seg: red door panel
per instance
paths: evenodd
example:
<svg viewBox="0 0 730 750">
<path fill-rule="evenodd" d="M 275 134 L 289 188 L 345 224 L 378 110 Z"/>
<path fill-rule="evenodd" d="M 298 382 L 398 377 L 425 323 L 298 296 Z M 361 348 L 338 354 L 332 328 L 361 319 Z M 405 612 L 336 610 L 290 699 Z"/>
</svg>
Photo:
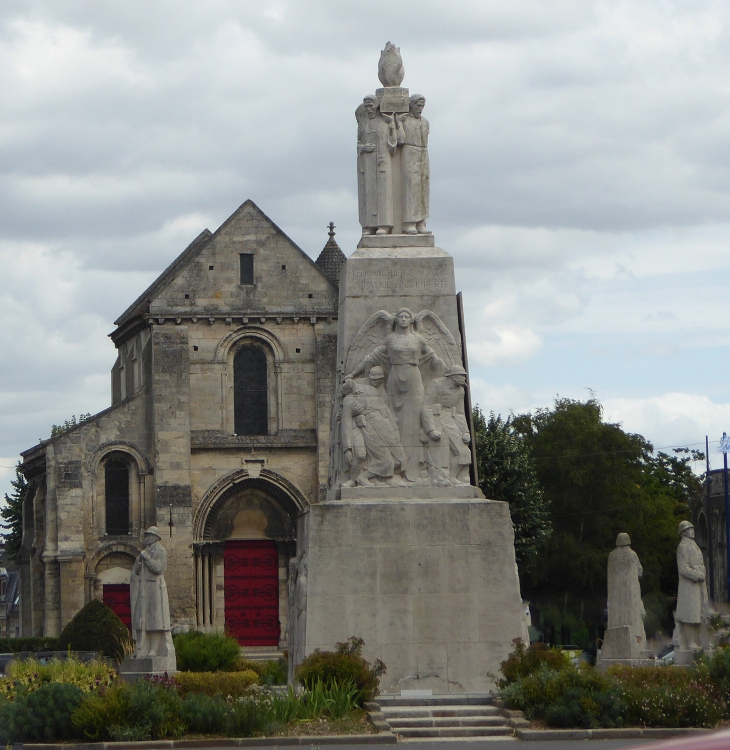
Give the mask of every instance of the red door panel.
<svg viewBox="0 0 730 750">
<path fill-rule="evenodd" d="M 130 631 L 132 626 L 131 617 L 130 588 L 129 584 L 103 584 L 103 603 L 115 612 L 115 613 Z"/>
<path fill-rule="evenodd" d="M 227 631 L 245 646 L 278 646 L 280 637 L 278 571 L 278 555 L 275 542 L 269 540 L 245 541 L 234 540 L 226 542 L 224 553 L 225 621 Z"/>
</svg>

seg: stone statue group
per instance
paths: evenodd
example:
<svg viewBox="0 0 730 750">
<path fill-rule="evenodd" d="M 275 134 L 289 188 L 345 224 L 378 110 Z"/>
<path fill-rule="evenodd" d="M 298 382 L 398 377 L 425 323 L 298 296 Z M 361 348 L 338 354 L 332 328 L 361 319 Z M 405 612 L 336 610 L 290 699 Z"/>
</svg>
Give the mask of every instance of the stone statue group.
<svg viewBox="0 0 730 750">
<path fill-rule="evenodd" d="M 617 536 L 616 547 L 610 554 L 608 561 L 608 626 L 605 633 L 601 657 L 601 662 L 607 665 L 613 662 L 639 662 L 650 657 L 646 644 L 646 635 L 643 621 L 644 613 L 639 580 L 643 572 L 638 556 L 631 548 L 629 534 L 622 533 Z M 688 521 L 681 521 L 678 529 L 680 540 L 677 550 L 677 564 L 679 579 L 676 609 L 674 613 L 675 627 L 673 638 L 675 649 L 675 664 L 692 664 L 696 650 L 709 648 L 712 644 L 707 624 L 714 613 L 711 609 L 706 584 L 706 572 L 702 552 L 694 540 L 694 525 Z"/>
<path fill-rule="evenodd" d="M 428 154 L 429 123 L 422 115 L 426 100 L 420 93 L 407 98 L 407 89 L 399 88 L 403 75 L 403 66 L 398 49 L 389 43 L 382 52 L 378 75 L 385 88 L 372 95 L 366 95 L 355 113 L 358 125 L 357 141 L 359 214 L 363 235 L 386 235 L 392 233 L 395 226 L 401 226 L 403 235 L 430 234 L 425 226 L 429 213 L 429 186 L 430 174 Z"/>
<path fill-rule="evenodd" d="M 469 469 L 472 459 L 469 446 L 471 439 L 464 407 L 466 372 L 461 363 L 461 352 L 452 335 L 435 313 L 425 310 L 415 315 L 404 307 L 392 315 L 385 311 L 378 311 L 363 324 L 350 347 L 347 363 L 348 371 L 340 387 L 341 405 L 337 414 L 339 446 L 334 452 L 341 456 L 342 485 L 347 487 L 380 485 L 403 486 L 418 484 L 443 487 L 470 484 Z"/>
</svg>

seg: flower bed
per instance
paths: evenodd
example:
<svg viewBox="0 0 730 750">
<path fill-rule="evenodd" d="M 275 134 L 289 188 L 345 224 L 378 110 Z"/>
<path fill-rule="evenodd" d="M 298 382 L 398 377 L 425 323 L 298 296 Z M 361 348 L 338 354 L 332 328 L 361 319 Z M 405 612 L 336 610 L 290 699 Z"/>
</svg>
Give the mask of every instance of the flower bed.
<svg viewBox="0 0 730 750">
<path fill-rule="evenodd" d="M 620 727 L 712 727 L 730 717 L 730 650 L 720 649 L 710 657 L 702 657 L 692 669 L 668 666 L 648 667 L 613 667 L 604 674 L 586 664 L 578 668 L 558 660 L 555 652 L 538 643 L 528 648 L 517 643 L 515 652 L 502 664 L 502 679 L 498 680 L 502 698 L 509 708 L 523 710 L 527 719 L 538 719 L 553 727 L 605 728 Z"/>
</svg>

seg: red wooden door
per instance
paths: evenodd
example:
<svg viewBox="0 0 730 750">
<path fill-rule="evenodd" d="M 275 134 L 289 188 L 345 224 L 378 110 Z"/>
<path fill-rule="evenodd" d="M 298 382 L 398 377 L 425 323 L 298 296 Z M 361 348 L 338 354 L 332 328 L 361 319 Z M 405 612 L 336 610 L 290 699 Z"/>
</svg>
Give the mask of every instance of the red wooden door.
<svg viewBox="0 0 730 750">
<path fill-rule="evenodd" d="M 131 617 L 130 588 L 130 584 L 103 584 L 103 603 L 115 612 L 115 613 L 130 631 L 132 626 Z"/>
<path fill-rule="evenodd" d="M 245 646 L 278 646 L 280 635 L 278 578 L 278 555 L 274 541 L 267 540 L 255 541 L 227 541 L 224 549 L 225 621 L 227 631 Z"/>
</svg>

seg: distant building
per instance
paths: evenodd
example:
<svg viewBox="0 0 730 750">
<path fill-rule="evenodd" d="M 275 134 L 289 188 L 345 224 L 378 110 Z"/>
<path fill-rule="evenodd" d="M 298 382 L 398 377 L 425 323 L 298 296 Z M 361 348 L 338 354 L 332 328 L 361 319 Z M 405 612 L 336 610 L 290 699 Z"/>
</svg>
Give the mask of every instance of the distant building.
<svg viewBox="0 0 730 750">
<path fill-rule="evenodd" d="M 290 561 L 297 553 L 300 519 L 312 503 L 318 502 L 328 479 L 330 415 L 335 385 L 339 271 L 346 260 L 330 229 L 330 239 L 315 263 L 251 201 L 245 202 L 214 234 L 206 229 L 116 321 L 111 337 L 119 353 L 111 374 L 111 407 L 73 428 L 24 452 L 22 470 L 30 484 L 23 517 L 21 634 L 55 636 L 90 599 L 102 599 L 129 623 L 129 573 L 142 546 L 144 528 L 158 525 L 170 557 L 166 577 L 174 625 L 232 632 L 242 644 L 277 649 L 287 646 L 287 587 Z"/>
<path fill-rule="evenodd" d="M 9 637 L 18 637 L 20 633 L 20 615 L 19 598 L 20 590 L 18 569 L 14 562 L 8 558 L 4 543 L 0 541 L 0 638 Z"/>
<path fill-rule="evenodd" d="M 710 496 L 708 501 L 706 486 L 691 507 L 692 522 L 695 526 L 695 540 L 703 553 L 708 577 L 707 584 L 710 598 L 719 602 L 728 602 L 727 559 L 727 544 L 725 522 L 725 509 L 723 469 L 711 470 L 709 475 L 710 487 Z"/>
</svg>

